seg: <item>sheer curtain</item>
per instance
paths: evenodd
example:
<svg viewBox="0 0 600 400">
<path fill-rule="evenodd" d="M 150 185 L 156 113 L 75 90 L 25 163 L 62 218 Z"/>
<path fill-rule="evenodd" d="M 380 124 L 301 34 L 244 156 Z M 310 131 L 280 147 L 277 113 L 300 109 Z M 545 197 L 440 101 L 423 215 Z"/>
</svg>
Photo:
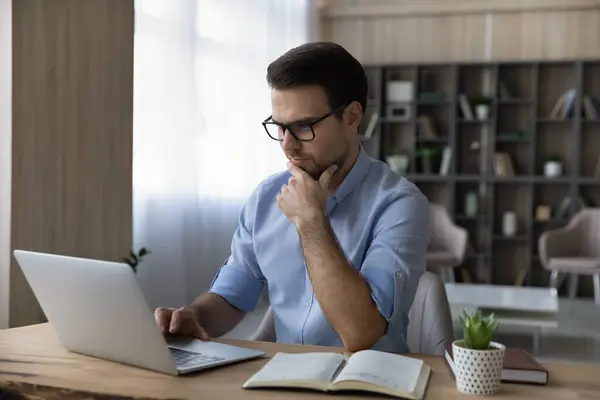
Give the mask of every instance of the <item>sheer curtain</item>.
<svg viewBox="0 0 600 400">
<path fill-rule="evenodd" d="M 136 0 L 134 104 L 134 248 L 147 247 L 152 252 L 139 268 L 139 281 L 151 307 L 185 305 L 208 288 L 217 270 L 227 256 L 241 206 L 255 186 L 267 176 L 285 168 L 285 159 L 278 144 L 267 137 L 260 122 L 270 114 L 270 94 L 265 78 L 267 64 L 290 48 L 309 40 L 314 27 L 314 8 L 312 0 Z"/>
</svg>

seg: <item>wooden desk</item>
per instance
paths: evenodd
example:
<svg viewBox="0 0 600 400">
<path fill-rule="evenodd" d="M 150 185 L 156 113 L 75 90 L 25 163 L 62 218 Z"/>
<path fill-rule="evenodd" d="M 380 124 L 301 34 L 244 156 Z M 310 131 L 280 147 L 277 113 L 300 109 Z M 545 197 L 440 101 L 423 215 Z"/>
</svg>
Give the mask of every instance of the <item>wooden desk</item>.
<svg viewBox="0 0 600 400">
<path fill-rule="evenodd" d="M 42 324 L 22 328 L 0 331 L 0 388 L 16 388 L 25 393 L 35 393 L 38 399 L 89 399 L 128 398 L 143 399 L 270 399 L 281 398 L 292 399 L 333 398 L 328 395 L 316 392 L 249 390 L 242 389 L 241 385 L 266 362 L 265 358 L 240 363 L 181 377 L 174 377 L 68 352 L 60 346 L 50 325 Z M 600 366 L 553 364 L 547 366 L 550 372 L 550 383 L 546 386 L 503 384 L 495 399 L 600 399 Z M 427 399 L 472 399 L 472 396 L 462 395 L 456 390 L 455 383 L 443 358 L 431 356 L 419 356 L 432 367 L 433 371 L 426 396 Z M 278 351 L 293 352 L 324 351 L 341 351 L 337 348 L 291 345 L 233 340 L 218 340 L 222 342 L 260 349 L 271 355 Z M 338 399 L 365 399 L 369 396 L 337 395 Z M 64 392 L 59 388 L 89 392 L 86 394 Z"/>
</svg>

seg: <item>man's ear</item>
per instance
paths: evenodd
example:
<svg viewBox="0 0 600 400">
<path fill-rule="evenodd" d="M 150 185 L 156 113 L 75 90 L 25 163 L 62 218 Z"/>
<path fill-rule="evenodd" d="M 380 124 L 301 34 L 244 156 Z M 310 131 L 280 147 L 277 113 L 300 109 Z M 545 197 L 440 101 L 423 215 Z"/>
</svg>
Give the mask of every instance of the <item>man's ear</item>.
<svg viewBox="0 0 600 400">
<path fill-rule="evenodd" d="M 362 120 L 363 116 L 363 111 L 361 106 L 359 102 L 355 101 L 349 104 L 345 111 L 345 116 L 346 126 L 347 124 L 352 132 L 358 132 L 358 128 Z"/>
</svg>

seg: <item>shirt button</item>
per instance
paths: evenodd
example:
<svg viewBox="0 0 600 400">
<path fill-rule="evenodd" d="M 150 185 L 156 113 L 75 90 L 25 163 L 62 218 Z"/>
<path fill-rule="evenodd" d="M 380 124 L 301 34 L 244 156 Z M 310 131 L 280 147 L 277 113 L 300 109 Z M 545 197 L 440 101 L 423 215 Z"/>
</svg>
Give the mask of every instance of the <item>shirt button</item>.
<svg viewBox="0 0 600 400">
<path fill-rule="evenodd" d="M 397 271 L 396 273 L 396 277 L 399 279 L 402 279 L 403 275 L 401 271 Z"/>
</svg>

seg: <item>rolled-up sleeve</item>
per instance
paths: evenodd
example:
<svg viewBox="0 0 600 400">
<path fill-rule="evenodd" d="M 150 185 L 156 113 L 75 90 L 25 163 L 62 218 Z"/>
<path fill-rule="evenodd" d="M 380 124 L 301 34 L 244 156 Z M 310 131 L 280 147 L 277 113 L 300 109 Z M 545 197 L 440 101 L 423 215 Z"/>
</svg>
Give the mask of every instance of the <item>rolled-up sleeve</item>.
<svg viewBox="0 0 600 400">
<path fill-rule="evenodd" d="M 372 240 L 366 252 L 365 258 L 360 270 L 361 276 L 369 283 L 372 298 L 381 314 L 388 322 L 388 330 L 405 332 L 408 321 L 408 314 L 414 299 L 419 280 L 426 268 L 426 249 L 429 243 L 429 203 L 426 197 L 415 189 L 405 191 L 394 196 L 380 215 L 376 224 Z"/>
<path fill-rule="evenodd" d="M 240 213 L 238 225 L 232 239 L 230 256 L 219 269 L 208 291 L 217 294 L 224 298 L 231 305 L 243 311 L 248 312 L 253 310 L 263 289 L 265 281 L 257 261 L 254 250 L 252 232 L 252 226 L 256 210 L 256 198 L 254 193 Z"/>
</svg>

